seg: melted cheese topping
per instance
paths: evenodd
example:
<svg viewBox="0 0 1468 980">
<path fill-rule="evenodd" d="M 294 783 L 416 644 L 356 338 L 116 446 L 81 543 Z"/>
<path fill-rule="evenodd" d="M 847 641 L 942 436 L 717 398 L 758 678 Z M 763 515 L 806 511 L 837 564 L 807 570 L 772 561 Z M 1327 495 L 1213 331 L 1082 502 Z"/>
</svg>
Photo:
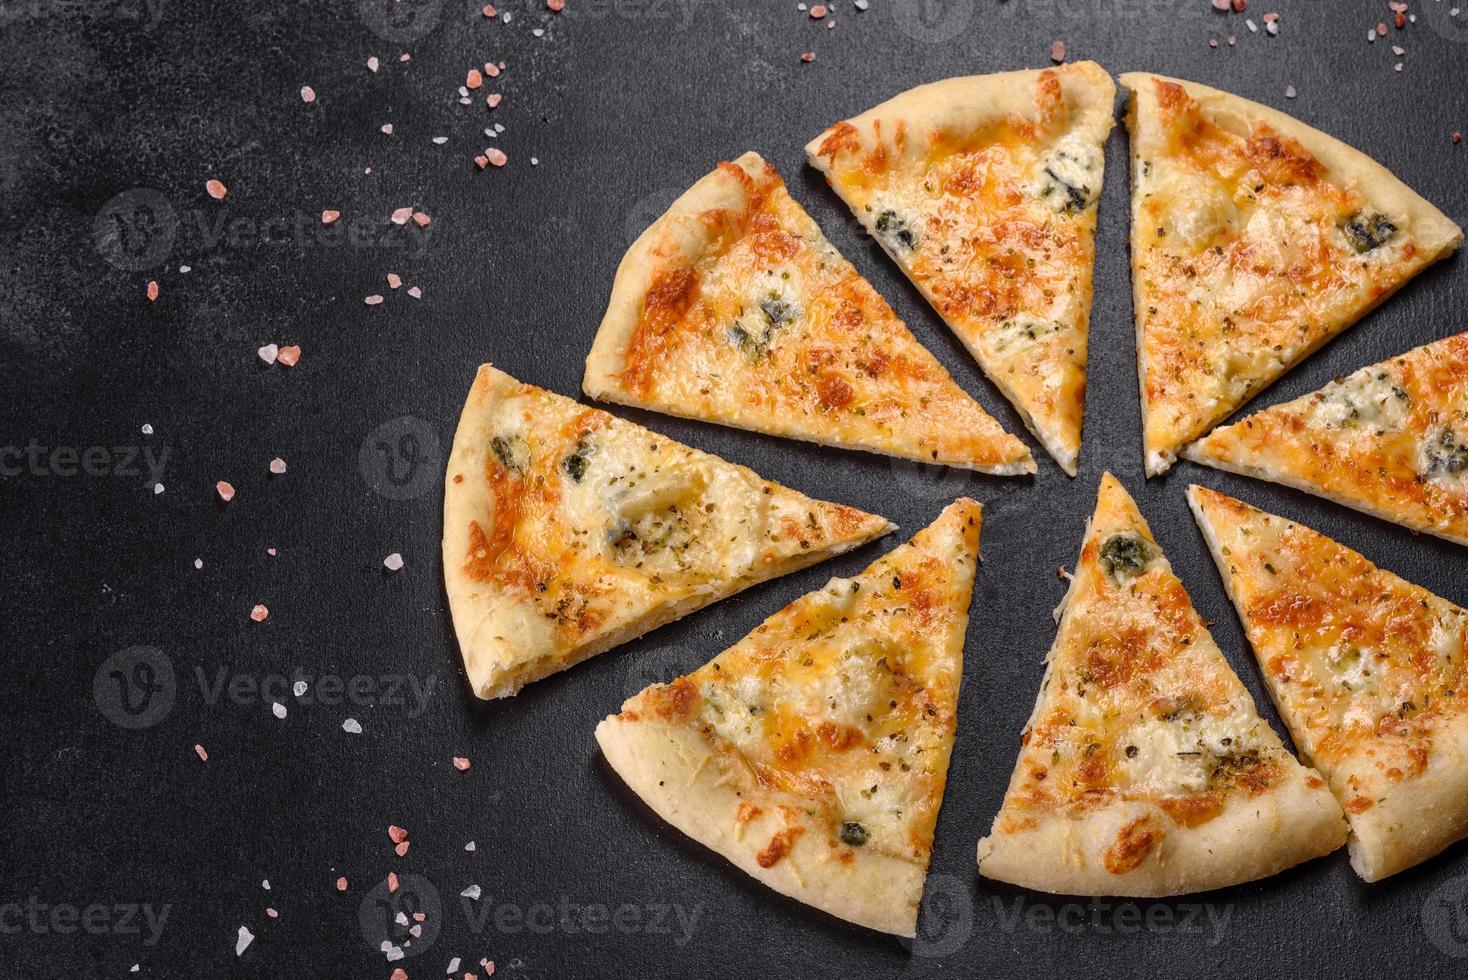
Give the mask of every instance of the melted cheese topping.
<svg viewBox="0 0 1468 980">
<path fill-rule="evenodd" d="M 1156 103 L 1133 111 L 1134 144 L 1152 148 L 1133 161 L 1133 272 L 1142 358 L 1149 470 L 1170 459 L 1177 447 L 1201 434 L 1333 334 L 1340 331 L 1432 259 L 1413 244 L 1405 215 L 1379 214 L 1363 190 L 1338 184 L 1305 146 L 1259 122 L 1245 136 L 1214 122 L 1180 86 L 1154 78 Z"/>
<path fill-rule="evenodd" d="M 787 191 L 774 167 L 759 162 L 751 173 L 737 164 L 722 163 L 720 174 L 740 184 L 748 206 L 742 211 L 715 209 L 699 215 L 708 246 L 693 264 L 674 263 L 657 271 L 643 302 L 642 316 L 628 343 L 622 381 L 640 402 L 672 407 L 677 412 L 763 430 L 823 439 L 921 459 L 987 466 L 1029 461 L 1028 451 L 958 387 L 932 354 L 920 345 L 888 305 L 825 238 Z"/>
<path fill-rule="evenodd" d="M 936 524 L 853 579 L 835 579 L 823 590 L 800 598 L 701 669 L 668 685 L 654 686 L 628 705 L 631 712 L 695 725 L 724 764 L 751 775 L 745 795 L 752 806 L 775 806 L 794 797 L 828 834 L 832 848 L 874 851 L 927 866 L 955 730 L 962 644 L 980 526 L 978 506 L 961 500 Z"/>
<path fill-rule="evenodd" d="M 1104 858 L 1107 868 L 1118 874 L 1131 870 L 1155 848 L 1170 826 L 1194 827 L 1213 819 L 1232 803 L 1268 791 L 1297 765 L 1271 729 L 1260 718 L 1250 696 L 1229 667 L 1121 486 L 1103 484 L 1102 499 L 1082 553 L 1034 714 L 1023 735 L 1021 755 L 995 831 L 1021 833 L 1045 813 L 1076 817 L 1110 805 L 1151 804 L 1145 838 L 1118 840 Z"/>
<path fill-rule="evenodd" d="M 1202 459 L 1256 469 L 1420 529 L 1468 539 L 1468 334 L 1460 334 L 1416 349 L 1394 359 L 1362 369 L 1310 395 L 1264 410 L 1238 423 L 1217 429 L 1189 451 Z"/>
<path fill-rule="evenodd" d="M 908 275 L 1037 430 L 1056 439 L 1071 455 L 1079 449 L 1083 407 L 1096 209 L 1102 183 L 1103 153 L 1097 142 L 1074 131 L 1055 72 L 1039 73 L 1035 95 L 1040 124 L 1016 117 L 977 132 L 906 134 L 898 128 L 895 153 L 883 141 L 867 150 L 851 123 L 838 124 L 827 131 L 818 153 L 830 160 L 827 178 L 865 226 Z M 1045 326 L 1014 343 L 1015 334 L 1037 323 Z M 907 139 L 917 140 L 924 153 L 905 152 Z"/>
<path fill-rule="evenodd" d="M 526 384 L 491 407 L 486 450 L 479 473 L 450 472 L 450 480 L 484 479 L 491 505 L 483 519 L 469 521 L 463 567 L 469 577 L 494 588 L 507 605 L 506 615 L 519 626 L 515 636 L 528 649 L 547 647 L 563 657 L 656 604 L 703 592 L 722 591 L 729 583 L 764 577 L 767 564 L 851 538 L 876 519 L 852 508 L 816 501 L 759 478 L 756 474 L 550 392 Z"/>
<path fill-rule="evenodd" d="M 1231 596 L 1239 609 L 1265 677 L 1298 745 L 1327 776 L 1350 816 L 1367 810 L 1388 786 L 1425 773 L 1435 731 L 1446 722 L 1468 714 L 1468 675 L 1463 664 L 1468 636 L 1468 612 L 1375 566 L 1362 556 L 1309 529 L 1255 509 L 1229 497 L 1199 488 L 1196 492 L 1227 569 Z"/>
</svg>

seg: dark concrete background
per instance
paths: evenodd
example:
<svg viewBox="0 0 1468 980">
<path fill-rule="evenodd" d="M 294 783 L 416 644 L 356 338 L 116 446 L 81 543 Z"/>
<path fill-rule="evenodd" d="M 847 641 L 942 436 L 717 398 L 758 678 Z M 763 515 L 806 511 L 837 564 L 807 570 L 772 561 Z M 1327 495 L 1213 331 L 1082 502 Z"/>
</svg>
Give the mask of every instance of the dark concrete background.
<svg viewBox="0 0 1468 980">
<path fill-rule="evenodd" d="M 1287 110 L 1371 153 L 1461 223 L 1468 217 L 1468 150 L 1449 135 L 1468 126 L 1468 25 L 1434 0 L 1413 3 L 1422 20 L 1367 45 L 1385 3 L 1283 0 L 1224 17 L 1205 0 L 873 0 L 865 13 L 840 0 L 829 31 L 786 2 L 746 4 L 669 0 L 573 0 L 559 17 L 531 0 L 504 0 L 508 24 L 461 0 L 211 3 L 176 0 L 0 0 L 0 447 L 37 447 L 37 464 L 0 477 L 5 745 L 0 764 L 0 974 L 21 977 L 240 976 L 387 977 L 394 967 L 374 948 L 397 910 L 431 912 L 404 965 L 414 979 L 491 957 L 500 976 L 827 976 L 1462 975 L 1468 960 L 1468 854 L 1462 848 L 1375 887 L 1359 882 L 1342 852 L 1269 880 L 1201 897 L 1084 909 L 977 878 L 973 848 L 999 806 L 1054 628 L 1058 565 L 1071 563 L 1103 468 L 1131 489 L 1229 658 L 1273 722 L 1251 656 L 1183 500 L 1195 479 L 1311 525 L 1458 603 L 1468 603 L 1465 552 L 1300 494 L 1182 464 L 1167 478 L 1143 482 L 1126 253 L 1126 138 L 1113 135 L 1101 211 L 1087 424 L 1079 478 L 1068 480 L 1036 446 L 1039 476 L 1011 481 L 921 468 L 632 411 L 620 413 L 806 491 L 877 511 L 915 532 L 960 492 L 987 504 L 956 747 L 917 947 L 838 923 L 760 888 L 654 819 L 603 765 L 590 733 L 635 690 L 700 664 L 795 596 L 862 567 L 896 539 L 760 587 L 493 705 L 476 702 L 465 686 L 442 592 L 438 552 L 441 467 L 463 394 L 481 360 L 573 397 L 620 253 L 676 193 L 718 161 L 755 148 L 779 166 L 797 197 L 972 394 L 1027 441 L 1016 414 L 802 159 L 801 145 L 826 125 L 921 81 L 1046 63 L 1053 39 L 1112 70 L 1151 69 L 1216 85 Z M 1254 407 L 1297 396 L 1359 366 L 1466 327 L 1463 258 L 1431 270 L 1268 392 Z M 466 69 L 494 57 L 509 65 L 465 107 L 456 100 Z M 267 342 L 302 345 L 297 368 L 265 367 L 254 351 Z M 312 680 L 307 699 L 250 688 L 299 671 Z M 386 217 L 407 204 L 433 216 L 411 236 Z M 509 165 L 480 173 L 470 158 L 489 144 L 507 151 Z M 339 209 L 352 240 L 322 230 L 324 208 Z M 393 856 L 387 824 L 410 829 L 410 854 Z M 319 703 L 334 682 L 358 684 L 345 703 Z M 163 459 L 160 495 L 139 458 Z M 477 882 L 484 895 L 465 912 L 459 892 Z M 223 202 L 203 193 L 211 176 L 229 185 Z M 1261 29 L 1268 10 L 1283 14 L 1277 38 Z M 213 491 L 222 478 L 239 489 L 228 506 Z M 167 917 L 157 935 L 134 905 Z M 390 898 L 381 882 L 392 870 L 405 886 Z M 391 551 L 407 560 L 395 576 L 381 567 Z M 237 960 L 238 927 L 258 937 Z"/>
</svg>

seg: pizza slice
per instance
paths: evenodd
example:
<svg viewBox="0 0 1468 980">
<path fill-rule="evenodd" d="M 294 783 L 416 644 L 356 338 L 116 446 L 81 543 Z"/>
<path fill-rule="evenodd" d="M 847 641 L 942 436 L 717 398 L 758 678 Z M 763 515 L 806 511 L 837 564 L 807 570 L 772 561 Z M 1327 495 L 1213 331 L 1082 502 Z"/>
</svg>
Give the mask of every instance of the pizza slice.
<svg viewBox="0 0 1468 980">
<path fill-rule="evenodd" d="M 1157 897 L 1202 891 L 1260 878 L 1337 849 L 1347 836 L 1341 810 L 1320 775 L 1297 762 L 1257 711 L 1254 702 L 1219 650 L 1132 500 L 1116 479 L 1106 473 L 1066 598 L 1036 705 L 1022 735 L 1020 756 L 990 835 L 978 843 L 979 870 L 984 876 L 1051 893 Z"/>
<path fill-rule="evenodd" d="M 1377 567 L 1361 555 L 1312 530 L 1201 486 L 1189 489 L 1189 500 L 1259 661 L 1268 688 L 1301 753 L 1325 774 L 1349 821 L 1351 864 L 1366 881 L 1378 880 L 1428 859 L 1468 833 L 1468 611 Z"/>
<path fill-rule="evenodd" d="M 1463 239 L 1459 227 L 1366 155 L 1286 115 L 1231 94 L 1186 81 L 1133 72 L 1120 79 L 1132 95 L 1128 117 L 1132 158 L 1132 269 L 1146 469 L 1151 476 L 1168 470 L 1181 446 L 1198 438 L 1331 338 L 1356 321 L 1428 265 L 1452 252 Z"/>
<path fill-rule="evenodd" d="M 468 677 L 480 698 L 511 696 L 525 685 L 755 584 L 849 550 L 892 529 L 888 520 L 856 509 L 813 499 L 762 478 L 755 473 L 549 391 L 516 381 L 488 364 L 478 370 L 456 431 L 445 483 L 443 554 L 447 595 Z"/>
<path fill-rule="evenodd" d="M 820 170 L 868 231 L 936 309 L 1018 411 L 1033 434 L 1069 475 L 1075 475 L 1082 426 L 1097 203 L 1102 187 L 1105 142 L 1112 127 L 1115 87 L 1105 71 L 1090 61 L 1046 69 L 954 78 L 917 87 L 827 130 L 805 147 L 811 165 Z"/>
<path fill-rule="evenodd" d="M 583 389 L 594 398 L 796 439 L 1005 475 L 1035 472 L 1031 452 L 968 396 L 866 280 L 842 257 L 788 192 L 776 169 L 754 153 L 747 153 L 699 180 L 633 244 L 617 271 L 608 308 L 587 359 Z"/>
<path fill-rule="evenodd" d="M 1292 486 L 1391 521 L 1468 545 L 1468 332 L 1431 343 L 1338 379 L 1316 392 L 1264 410 L 1231 425 L 1221 427 L 1182 451 L 1185 459 Z"/>
<path fill-rule="evenodd" d="M 840 578 L 790 604 L 703 667 L 668 684 L 650 685 L 599 725 L 595 734 L 608 762 L 659 816 L 769 887 L 845 920 L 897 935 L 913 936 L 955 732 L 963 648 L 981 527 L 981 506 L 961 497 L 915 537 L 849 580 Z"/>
</svg>

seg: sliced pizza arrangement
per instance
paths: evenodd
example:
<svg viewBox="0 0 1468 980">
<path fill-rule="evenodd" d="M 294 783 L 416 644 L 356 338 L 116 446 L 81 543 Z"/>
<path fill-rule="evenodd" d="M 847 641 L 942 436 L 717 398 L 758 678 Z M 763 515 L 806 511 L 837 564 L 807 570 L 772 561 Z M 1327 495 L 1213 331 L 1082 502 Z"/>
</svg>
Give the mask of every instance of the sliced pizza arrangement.
<svg viewBox="0 0 1468 980">
<path fill-rule="evenodd" d="M 1461 229 L 1371 158 L 1277 110 L 1192 82 L 1136 73 L 1120 78 L 1132 95 L 1127 121 L 1131 138 L 1133 289 L 1147 474 L 1167 471 L 1181 447 L 1199 437 L 1336 334 L 1351 325 L 1424 268 L 1453 251 L 1463 239 Z"/>
<path fill-rule="evenodd" d="M 1273 874 L 1348 845 L 1353 868 L 1369 882 L 1403 871 L 1468 836 L 1468 613 L 1312 530 L 1195 485 L 1188 498 L 1301 760 L 1258 713 L 1125 488 L 1105 473 L 1003 804 L 977 851 L 980 875 L 1053 894 L 1162 897 L 1221 888 Z M 1278 482 L 1461 544 L 1468 544 L 1468 332 L 1424 345 L 1218 429 L 1224 418 L 1463 240 L 1452 221 L 1363 154 L 1281 113 L 1193 82 L 1130 73 L 1133 291 L 1146 475 L 1162 474 L 1178 458 Z M 923 531 L 860 573 L 799 598 L 693 673 L 643 689 L 595 729 L 610 767 L 658 816 L 774 890 L 866 928 L 914 936 L 952 749 L 982 517 L 979 503 L 960 497 Z M 611 415 L 483 365 L 459 419 L 445 480 L 443 550 L 447 596 L 470 685 L 479 698 L 497 698 L 751 586 L 855 548 L 893 529 L 885 518 L 808 496 Z M 968 396 L 791 196 L 775 167 L 750 152 L 700 178 L 626 252 L 586 362 L 583 389 L 592 398 L 789 438 L 1004 476 L 1037 472 L 1031 452 Z M 1099 65 L 1082 63 L 925 84 L 829 128 L 806 147 L 807 158 L 955 333 L 1061 468 L 1074 477 L 1081 443 L 1096 221 L 1115 87 Z"/>
<path fill-rule="evenodd" d="M 978 844 L 980 874 L 1045 892 L 1088 895 L 1165 896 L 1206 890 L 1256 879 L 1336 850 L 1347 838 L 1341 809 L 1318 773 L 1298 763 L 1259 714 L 1248 692 L 1224 659 L 1134 503 L 1118 481 L 1106 474 L 1086 533 L 1035 708 L 1021 738 L 1021 753 L 992 832 Z"/>
<path fill-rule="evenodd" d="M 799 598 L 695 672 L 636 694 L 595 730 L 605 758 L 631 788 L 666 821 L 773 889 L 849 921 L 901 936 L 913 936 L 955 732 L 964 643 L 981 527 L 981 505 L 963 497 L 948 507 L 933 524 L 853 578 L 834 578 L 825 588 Z"/>
<path fill-rule="evenodd" d="M 595 398 L 787 437 L 1005 475 L 1035 472 L 1030 452 L 963 391 L 867 281 L 840 255 L 788 192 L 777 171 L 755 153 L 748 153 L 701 179 L 636 241 L 619 266 L 608 308 L 587 359 L 583 390 Z"/>
<path fill-rule="evenodd" d="M 1098 64 L 1083 62 L 1049 69 L 955 78 L 920 86 L 827 129 L 806 147 L 807 155 L 866 228 L 941 315 L 1020 414 L 1034 435 L 1069 475 L 1075 475 L 1081 439 L 1097 203 L 1102 187 L 1105 142 L 1113 124 L 1114 83 Z"/>
<path fill-rule="evenodd" d="M 1316 392 L 1264 410 L 1231 425 L 1221 427 L 1185 449 L 1183 455 L 1193 461 L 1295 487 L 1394 522 L 1468 545 L 1468 332 L 1420 347 L 1338 379 Z"/>
<path fill-rule="evenodd" d="M 1351 863 L 1364 880 L 1375 881 L 1422 862 L 1468 834 L 1468 611 L 1374 565 L 1363 556 L 1310 529 L 1200 486 L 1191 486 L 1188 498 L 1252 645 L 1270 692 L 1300 751 L 1325 774 L 1349 821 Z"/>
<path fill-rule="evenodd" d="M 785 574 L 856 547 L 893 529 L 884 518 L 810 497 L 763 479 L 753 472 L 552 392 L 519 382 L 485 364 L 475 378 L 456 431 L 445 483 L 443 555 L 447 595 L 469 681 L 479 698 L 497 698 L 766 579 Z"/>
</svg>

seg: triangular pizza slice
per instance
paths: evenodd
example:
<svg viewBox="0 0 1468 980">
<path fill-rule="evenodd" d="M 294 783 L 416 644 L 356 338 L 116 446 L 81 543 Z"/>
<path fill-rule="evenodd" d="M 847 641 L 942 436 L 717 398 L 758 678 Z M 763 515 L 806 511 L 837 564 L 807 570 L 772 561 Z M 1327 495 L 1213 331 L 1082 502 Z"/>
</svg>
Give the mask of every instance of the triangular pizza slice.
<svg viewBox="0 0 1468 980">
<path fill-rule="evenodd" d="M 913 937 L 954 736 L 964 640 L 981 528 L 981 505 L 962 497 L 915 537 L 850 579 L 837 579 L 792 603 L 703 667 L 668 684 L 649 686 L 599 725 L 595 733 L 608 762 L 659 816 L 771 888 L 849 921 L 894 934 Z"/>
<path fill-rule="evenodd" d="M 1082 430 L 1097 202 L 1102 186 L 1105 141 L 1113 125 L 1114 83 L 1096 63 L 1082 62 L 1053 68 L 954 78 L 920 86 L 829 128 L 806 147 L 809 163 L 819 169 L 861 222 L 949 324 L 987 374 L 1017 408 L 1029 429 L 1068 474 L 1075 475 Z"/>
<path fill-rule="evenodd" d="M 1149 476 L 1168 470 L 1181 446 L 1198 438 L 1317 348 L 1361 317 L 1428 265 L 1450 253 L 1463 240 L 1460 228 L 1367 155 L 1276 110 L 1191 82 L 1133 72 L 1120 80 L 1131 91 L 1132 269 L 1146 468 Z"/>
<path fill-rule="evenodd" d="M 1192 486 L 1188 497 L 1260 664 L 1266 684 L 1299 749 L 1326 776 L 1351 825 L 1351 864 L 1366 881 L 1375 881 L 1428 859 L 1468 833 L 1468 611 L 1380 568 L 1361 555 L 1308 528 L 1203 487 Z"/>
<path fill-rule="evenodd" d="M 990 835 L 978 843 L 980 874 L 1045 892 L 1087 895 L 1165 896 L 1202 891 L 1260 878 L 1339 848 L 1347 833 L 1341 810 L 1321 776 L 1298 762 L 1258 713 L 1254 702 L 1219 650 L 1132 500 L 1114 477 L 1106 474 L 1071 582 L 1036 705 L 1021 738 L 1020 756 Z"/>
<path fill-rule="evenodd" d="M 1338 379 L 1316 392 L 1264 410 L 1231 425 L 1221 427 L 1182 451 L 1185 459 L 1298 488 L 1391 521 L 1468 545 L 1468 332 L 1431 343 Z"/>
<path fill-rule="evenodd" d="M 560 670 L 752 585 L 844 552 L 893 529 L 886 519 L 846 506 L 820 501 L 761 478 L 756 473 L 555 393 L 520 382 L 486 364 L 479 369 L 461 416 L 448 463 L 444 499 L 443 561 L 447 595 L 470 684 L 481 699 L 514 695 L 523 685 Z"/>
<path fill-rule="evenodd" d="M 609 305 L 587 359 L 583 389 L 594 398 L 801 440 L 1005 475 L 1035 472 L 1031 452 L 968 396 L 866 280 L 842 257 L 788 192 L 776 169 L 753 152 L 722 164 L 687 190 L 632 246 L 618 268 Z"/>
</svg>

